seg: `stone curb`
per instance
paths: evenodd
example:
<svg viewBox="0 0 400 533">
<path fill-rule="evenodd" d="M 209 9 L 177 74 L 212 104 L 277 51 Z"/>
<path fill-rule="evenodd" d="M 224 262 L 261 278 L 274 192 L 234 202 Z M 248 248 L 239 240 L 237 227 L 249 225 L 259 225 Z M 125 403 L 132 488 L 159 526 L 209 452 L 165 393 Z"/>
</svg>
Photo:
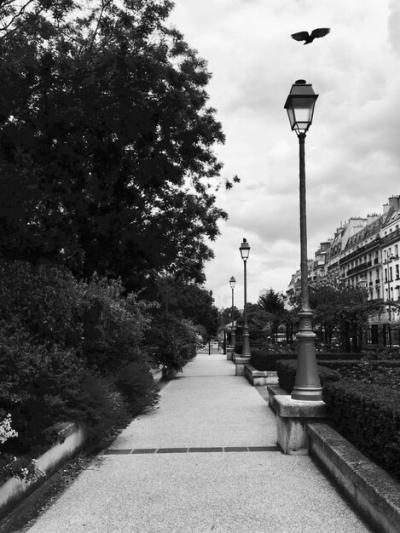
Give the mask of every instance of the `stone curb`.
<svg viewBox="0 0 400 533">
<path fill-rule="evenodd" d="M 244 368 L 244 374 L 248 381 L 254 386 L 263 386 L 269 384 L 278 384 L 278 377 L 276 371 L 263 371 L 255 369 L 252 365 L 246 364 Z"/>
<path fill-rule="evenodd" d="M 366 457 L 348 441 L 326 423 L 311 422 L 306 424 L 309 442 L 311 457 L 326 470 L 353 505 L 366 520 L 370 524 L 374 527 L 374 531 L 385 533 L 400 533 L 400 484 L 381 468 Z"/>
<path fill-rule="evenodd" d="M 66 423 L 60 425 L 58 432 L 58 442 L 52 447 L 36 459 L 36 465 L 41 474 L 39 478 L 28 482 L 23 481 L 16 477 L 9 478 L 4 484 L 0 486 L 0 518 L 6 515 L 13 507 L 42 483 L 69 458 L 75 454 L 85 441 L 86 437 L 84 429 L 80 426 L 73 423 Z"/>
<path fill-rule="evenodd" d="M 267 385 L 268 397 L 268 404 L 272 411 L 275 413 L 274 403 L 274 399 L 273 401 L 275 395 L 284 395 L 288 393 L 278 385 Z"/>
</svg>

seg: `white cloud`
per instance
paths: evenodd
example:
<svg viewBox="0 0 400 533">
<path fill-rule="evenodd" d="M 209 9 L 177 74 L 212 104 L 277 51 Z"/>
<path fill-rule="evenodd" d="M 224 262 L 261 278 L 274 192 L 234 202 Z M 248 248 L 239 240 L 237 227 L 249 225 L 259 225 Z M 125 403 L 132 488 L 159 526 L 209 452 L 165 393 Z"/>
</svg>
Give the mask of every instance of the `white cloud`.
<svg viewBox="0 0 400 533">
<path fill-rule="evenodd" d="M 209 0 L 205 3 L 194 0 L 176 0 L 176 7 L 171 20 L 206 60 L 213 77 L 209 86 L 210 102 L 217 110 L 227 139 L 225 145 L 217 150 L 224 164 L 223 175 L 229 177 L 237 173 L 243 181 L 228 193 L 218 192 L 218 204 L 229 212 L 229 221 L 221 225 L 222 234 L 214 244 L 215 258 L 206 268 L 207 286 L 213 290 L 217 305 L 230 305 L 229 277 L 234 274 L 239 280 L 243 269 L 238 249 L 243 236 L 247 237 L 252 247 L 249 263 L 249 299 L 255 302 L 262 288 L 286 289 L 291 274 L 299 266 L 298 191 L 298 149 L 296 136 L 291 132 L 283 105 L 292 83 L 300 77 L 309 81 L 319 95 L 313 124 L 307 137 L 306 160 L 309 257 L 313 256 L 319 242 L 331 236 L 341 220 L 379 210 L 389 195 L 399 194 L 400 154 L 398 147 L 400 76 L 400 10 L 397 0 L 350 2 L 343 0 L 268 0 Z M 331 27 L 331 34 L 306 46 L 289 38 L 292 32 L 322 27 Z"/>
</svg>

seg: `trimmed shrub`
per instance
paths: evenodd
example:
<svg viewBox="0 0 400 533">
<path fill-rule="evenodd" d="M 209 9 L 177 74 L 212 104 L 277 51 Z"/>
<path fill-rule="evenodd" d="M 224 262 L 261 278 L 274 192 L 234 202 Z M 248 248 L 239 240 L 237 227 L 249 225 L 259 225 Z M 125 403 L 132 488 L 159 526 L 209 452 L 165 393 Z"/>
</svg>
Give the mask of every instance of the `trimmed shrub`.
<svg viewBox="0 0 400 533">
<path fill-rule="evenodd" d="M 400 480 L 400 391 L 378 384 L 343 379 L 338 382 L 325 384 L 323 391 L 323 398 L 327 405 L 334 427 L 360 450 L 389 471 L 389 473 Z"/>
<path fill-rule="evenodd" d="M 276 353 L 263 350 L 252 349 L 250 364 L 258 370 L 263 370 L 272 371 L 276 370 L 276 362 L 279 360 L 291 360 L 297 357 L 295 353 Z M 317 362 L 336 360 L 347 360 L 350 358 L 352 363 L 357 362 L 364 354 L 338 353 L 316 352 Z"/>
<path fill-rule="evenodd" d="M 277 360 L 293 360 L 295 355 L 292 353 L 272 353 L 261 350 L 253 349 L 251 351 L 250 364 L 258 370 L 273 371 L 277 370 L 276 366 Z"/>
<path fill-rule="evenodd" d="M 279 382 L 280 387 L 287 391 L 289 394 L 293 391 L 295 381 L 297 364 L 297 360 L 278 360 L 276 365 L 278 374 Z M 317 365 L 318 374 L 320 379 L 321 385 L 322 386 L 331 381 L 336 381 L 340 379 L 340 374 L 335 371 L 319 365 Z"/>
<path fill-rule="evenodd" d="M 326 361 L 322 363 L 323 366 L 338 371 L 343 378 L 355 379 L 356 380 L 362 379 L 363 381 L 367 380 L 369 382 L 378 382 L 378 381 L 384 385 L 388 383 L 392 375 L 396 376 L 394 382 L 392 379 L 390 383 L 394 386 L 398 385 L 398 375 L 400 367 L 400 361 L 392 360 L 375 360 L 354 361 Z"/>
</svg>

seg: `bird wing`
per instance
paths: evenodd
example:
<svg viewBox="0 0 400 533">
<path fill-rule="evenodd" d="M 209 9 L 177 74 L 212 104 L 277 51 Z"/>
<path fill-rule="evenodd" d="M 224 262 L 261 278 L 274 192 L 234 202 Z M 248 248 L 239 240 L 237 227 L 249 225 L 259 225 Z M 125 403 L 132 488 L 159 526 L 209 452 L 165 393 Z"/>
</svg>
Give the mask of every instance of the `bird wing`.
<svg viewBox="0 0 400 533">
<path fill-rule="evenodd" d="M 306 31 L 303 31 L 299 32 L 292 34 L 291 35 L 292 38 L 298 41 L 307 40 L 309 37 L 309 33 Z"/>
<path fill-rule="evenodd" d="M 326 35 L 330 32 L 330 28 L 316 28 L 318 29 L 314 29 L 311 33 L 311 38 L 320 38 Z"/>
</svg>

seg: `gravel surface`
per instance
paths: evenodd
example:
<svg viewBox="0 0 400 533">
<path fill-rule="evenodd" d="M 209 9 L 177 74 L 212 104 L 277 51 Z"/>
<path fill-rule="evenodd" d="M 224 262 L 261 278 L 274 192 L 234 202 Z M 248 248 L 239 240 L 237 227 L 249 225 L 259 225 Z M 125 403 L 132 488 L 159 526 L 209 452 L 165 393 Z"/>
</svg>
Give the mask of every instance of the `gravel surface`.
<svg viewBox="0 0 400 533">
<path fill-rule="evenodd" d="M 123 454 L 101 455 L 86 468 L 57 501 L 29 529 L 29 533 L 45 533 L 188 532 L 272 532 L 276 533 L 307 532 L 364 532 L 369 530 L 340 496 L 308 456 L 285 456 L 278 451 L 257 452 L 215 452 L 148 454 Z M 223 356 L 200 355 L 186 367 L 184 373 L 164 387 L 161 393 L 161 407 L 153 414 L 143 416 L 131 423 L 109 448 L 122 450 L 135 448 L 231 446 L 270 446 L 276 444 L 274 416 L 260 394 L 242 377 L 234 377 L 234 365 Z"/>
</svg>

